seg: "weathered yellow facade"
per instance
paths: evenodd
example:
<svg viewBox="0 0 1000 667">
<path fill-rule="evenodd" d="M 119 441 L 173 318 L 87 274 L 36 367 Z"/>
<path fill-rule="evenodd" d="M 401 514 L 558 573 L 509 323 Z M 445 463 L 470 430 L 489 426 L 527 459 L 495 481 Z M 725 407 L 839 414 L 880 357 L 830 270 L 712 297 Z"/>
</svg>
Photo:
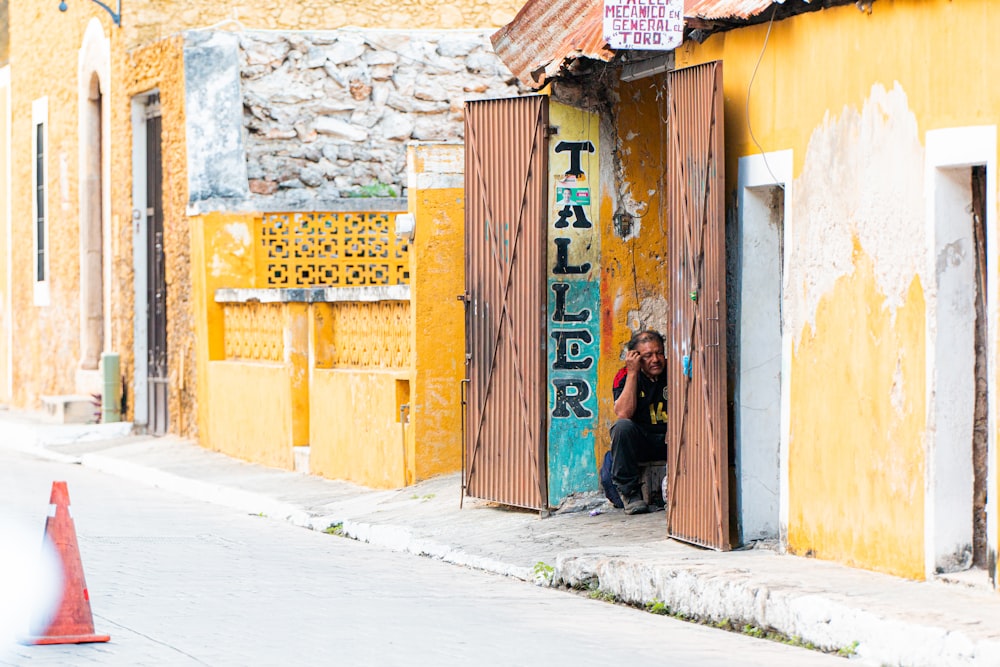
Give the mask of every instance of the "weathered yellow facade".
<svg viewBox="0 0 1000 667">
<path fill-rule="evenodd" d="M 459 383 L 464 375 L 464 311 L 456 297 L 464 287 L 463 238 L 462 146 L 419 144 L 410 147 L 410 213 L 415 221 L 413 237 L 403 261 L 410 279 L 404 285 L 280 290 L 266 289 L 269 259 L 258 251 L 265 215 L 211 213 L 192 218 L 192 293 L 194 301 L 199 430 L 203 445 L 241 459 L 294 470 L 296 448 L 308 448 L 308 472 L 380 488 L 394 488 L 460 468 L 461 448 Z M 223 297 L 218 290 L 238 292 L 237 296 Z"/>
<path fill-rule="evenodd" d="M 876 2 L 868 13 L 849 5 L 713 35 L 702 45 L 687 41 L 676 53 L 678 67 L 719 59 L 724 63 L 728 187 L 735 189 L 741 156 L 792 151 L 791 209 L 785 211 L 784 336 L 790 347 L 790 364 L 782 367 L 787 395 L 785 526 L 789 551 L 919 579 L 935 570 L 930 541 L 944 522 L 972 522 L 970 497 L 967 514 L 938 518 L 937 529 L 928 524 L 938 502 L 927 497 L 934 464 L 927 453 L 954 446 L 971 454 L 971 444 L 954 443 L 928 422 L 940 410 L 928 401 L 951 400 L 932 384 L 942 372 L 929 335 L 945 340 L 948 318 L 931 319 L 942 271 L 933 241 L 934 213 L 924 210 L 933 166 L 924 163 L 928 130 L 995 125 L 1000 93 L 989 82 L 998 69 L 989 38 L 1000 21 L 1000 9 L 991 2 L 901 1 Z M 997 238 L 995 200 L 988 201 L 986 238 Z M 990 319 L 995 324 L 995 267 L 990 266 Z M 990 359 L 995 360 L 997 332 L 993 323 L 989 331 Z M 989 441 L 995 457 L 996 411 L 992 410 Z M 996 172 L 988 170 L 989 191 L 995 191 Z M 995 142 L 984 164 L 996 165 Z M 989 379 L 991 396 L 996 385 L 995 366 Z"/>
<path fill-rule="evenodd" d="M 599 406 L 602 426 L 599 430 L 596 461 L 601 461 L 610 444 L 609 427 L 615 421 L 612 396 L 612 380 L 623 364 L 625 345 L 634 333 L 650 327 L 666 334 L 668 323 L 667 297 L 669 286 L 665 266 L 667 254 L 666 163 L 667 128 L 662 121 L 666 112 L 663 75 L 622 85 L 619 92 L 621 104 L 614 109 L 613 119 L 606 119 L 605 135 L 610 134 L 613 160 L 602 159 L 602 195 L 600 208 L 601 252 L 601 328 L 598 379 Z"/>
<path fill-rule="evenodd" d="M 336 3 L 322 2 L 178 3 L 156 0 L 124 2 L 120 27 L 97 3 L 70 2 L 65 13 L 45 3 L 11 3 L 9 10 L 10 57 L 9 86 L 0 81 L 0 93 L 10 90 L 9 105 L 3 99 L 4 153 L 9 149 L 9 213 L 0 217 L 0 232 L 10 227 L 10 248 L 2 233 L 0 276 L 0 401 L 38 409 L 42 396 L 89 393 L 99 377 L 94 368 L 81 375 L 82 341 L 88 288 L 81 275 L 97 283 L 104 323 L 100 350 L 120 354 L 126 419 L 135 417 L 136 332 L 140 331 L 135 272 L 140 211 L 132 196 L 144 184 L 134 182 L 138 162 L 133 133 L 137 101 L 157 95 L 162 128 L 161 154 L 166 285 L 169 432 L 197 438 L 208 425 L 198 401 L 204 378 L 193 333 L 197 316 L 191 263 L 192 243 L 199 243 L 187 209 L 189 203 L 184 68 L 185 30 L 215 27 L 230 29 L 325 30 L 340 28 L 487 28 L 500 25 L 514 15 L 518 3 L 408 1 L 387 6 L 358 2 Z M 45 305 L 36 305 L 33 275 L 32 164 L 33 107 L 37 107 L 45 102 L 47 225 Z M 82 246 L 82 182 L 96 180 L 100 189 L 101 277 L 85 273 L 81 257 L 92 251 Z M 88 151 L 80 118 L 93 103 L 95 91 L 99 91 L 101 151 Z M 427 470 L 454 469 L 456 454 L 435 454 Z M 99 178 L 83 164 L 86 156 L 102 162 Z M 88 68 L 96 68 L 100 84 L 88 82 Z M 451 443 L 427 444 L 450 451 Z"/>
<path fill-rule="evenodd" d="M 729 358 L 730 494 L 734 540 L 778 539 L 792 552 L 918 579 L 975 567 L 986 580 L 997 554 L 997 375 L 999 278 L 992 261 L 997 255 L 997 91 L 987 83 L 998 68 L 989 37 L 1000 22 L 1000 9 L 988 2 L 886 0 L 803 12 L 786 18 L 788 6 L 765 10 L 750 24 L 705 22 L 707 38 L 687 41 L 669 59 L 620 52 L 609 69 L 596 62 L 592 76 L 571 62 L 578 56 L 604 57 L 605 51 L 566 52 L 558 30 L 551 30 L 556 47 L 536 45 L 539 63 L 571 65 L 553 87 L 553 97 L 583 109 L 598 109 L 602 120 L 600 415 L 604 431 L 613 414 L 609 386 L 628 336 L 642 327 L 669 329 L 674 304 L 668 304 L 666 248 L 671 221 L 664 192 L 680 166 L 667 161 L 669 105 L 708 105 L 693 93 L 672 93 L 666 69 L 722 62 L 725 136 L 726 270 Z M 653 73 L 633 81 L 609 81 L 609 73 L 627 59 Z M 529 48 L 534 26 L 522 22 L 507 32 L 505 48 Z M 608 440 L 602 431 L 598 457 Z"/>
<path fill-rule="evenodd" d="M 9 9 L 10 33 L 10 147 L 10 249 L 4 260 L 4 269 L 9 271 L 10 334 L 14 363 L 10 369 L 11 403 L 37 406 L 40 395 L 58 393 L 75 384 L 74 373 L 79 361 L 79 222 L 77 216 L 78 189 L 75 174 L 78 151 L 77 82 L 77 60 L 60 49 L 38 47 L 43 44 L 81 44 L 86 23 L 79 21 L 57 21 L 48 3 L 17 3 Z M 44 121 L 48 149 L 44 176 L 47 210 L 47 297 L 40 289 L 36 299 L 33 209 L 33 106 L 35 120 Z"/>
<path fill-rule="evenodd" d="M 409 211 L 417 223 L 411 250 L 411 306 L 413 313 L 411 336 L 411 351 L 414 370 L 410 411 L 414 426 L 408 434 L 414 453 L 406 459 L 414 462 L 406 483 L 460 469 L 462 411 L 459 382 L 465 377 L 465 330 L 464 307 L 457 297 L 465 291 L 464 196 L 464 164 L 463 147 L 459 145 L 415 144 L 408 149 L 408 164 L 410 183 Z"/>
<path fill-rule="evenodd" d="M 173 0 L 147 0 L 127 3 L 122 29 L 130 46 L 161 40 L 185 29 L 215 27 L 231 24 L 234 28 L 278 30 L 324 30 L 346 27 L 393 29 L 442 28 L 446 29 L 498 27 L 511 20 L 520 5 L 517 1 L 490 2 L 483 0 L 456 0 L 445 2 L 426 0 L 403 0 L 399 2 L 365 2 L 354 0 L 333 3 L 326 0 L 300 0 L 296 2 L 282 2 L 278 0 L 253 0 L 242 2 L 198 2 L 178 3 Z M 84 9 L 81 2 L 73 11 Z"/>
<path fill-rule="evenodd" d="M 185 97 L 183 39 L 177 36 L 128 52 L 120 66 L 127 93 L 125 103 L 114 107 L 116 127 L 129 128 L 122 141 L 115 142 L 112 163 L 114 201 L 113 211 L 130 211 L 132 207 L 133 139 L 129 103 L 134 97 L 155 92 L 159 94 L 162 128 L 160 148 L 163 178 L 162 202 L 164 221 L 164 250 L 167 291 L 167 347 L 169 351 L 168 411 L 171 432 L 188 437 L 197 437 L 197 366 L 192 333 L 195 329 L 192 309 L 191 246 L 191 225 L 187 212 L 187 161 L 184 101 Z M 113 314 L 120 329 L 121 365 L 129 386 L 133 385 L 135 362 L 133 354 L 135 306 L 134 293 L 133 237 L 127 223 L 122 230 L 120 250 L 114 256 L 123 278 L 118 287 L 120 291 Z M 132 218 L 127 214 L 116 214 L 116 220 Z"/>
</svg>

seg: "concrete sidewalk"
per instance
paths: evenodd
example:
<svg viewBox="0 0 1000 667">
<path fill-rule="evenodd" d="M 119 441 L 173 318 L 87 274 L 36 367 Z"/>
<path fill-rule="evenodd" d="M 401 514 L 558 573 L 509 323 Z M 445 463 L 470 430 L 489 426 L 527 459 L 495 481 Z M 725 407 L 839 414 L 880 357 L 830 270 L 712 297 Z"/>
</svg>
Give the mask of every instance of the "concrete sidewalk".
<svg viewBox="0 0 1000 667">
<path fill-rule="evenodd" d="M 976 583 L 915 582 L 758 548 L 718 554 L 666 539 L 664 513 L 628 516 L 596 496 L 577 503 L 581 511 L 555 513 L 547 517 L 466 498 L 460 509 L 461 476 L 447 475 L 399 490 L 377 491 L 351 484 L 241 462 L 180 439 L 130 435 L 128 424 L 83 426 L 47 424 L 39 414 L 0 411 L 0 446 L 64 462 L 75 463 L 198 499 L 320 530 L 326 530 L 391 549 L 435 558 L 544 585 L 588 588 L 638 606 L 660 603 L 675 614 L 708 621 L 770 629 L 826 649 L 855 648 L 855 664 L 922 665 L 1000 665 L 1000 594 L 991 590 L 983 572 Z"/>
</svg>

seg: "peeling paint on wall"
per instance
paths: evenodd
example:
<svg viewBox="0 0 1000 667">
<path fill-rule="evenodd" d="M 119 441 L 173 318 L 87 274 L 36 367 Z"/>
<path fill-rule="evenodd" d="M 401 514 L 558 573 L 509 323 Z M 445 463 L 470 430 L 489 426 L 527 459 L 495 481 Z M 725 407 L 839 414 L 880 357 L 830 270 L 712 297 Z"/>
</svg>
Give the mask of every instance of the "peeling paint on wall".
<svg viewBox="0 0 1000 667">
<path fill-rule="evenodd" d="M 632 331 L 636 332 L 646 329 L 654 329 L 662 333 L 666 330 L 669 322 L 668 301 L 665 294 L 658 294 L 641 299 L 639 310 L 630 310 L 627 317 L 629 327 Z"/>
<path fill-rule="evenodd" d="M 548 334 L 548 505 L 557 506 L 571 493 L 597 490 L 598 485 L 594 443 L 595 427 L 598 422 L 597 374 L 600 339 L 600 220 L 597 196 L 600 192 L 599 165 L 600 145 L 597 115 L 552 101 L 549 106 L 550 124 L 559 128 L 549 145 L 549 194 L 547 322 Z"/>
<path fill-rule="evenodd" d="M 807 324 L 814 329 L 819 300 L 832 290 L 837 280 L 853 272 L 853 238 L 868 255 L 876 258 L 874 275 L 892 313 L 901 305 L 915 275 L 928 285 L 924 272 L 927 243 L 923 205 L 923 151 L 915 115 L 909 108 L 907 96 L 898 82 L 889 90 L 877 83 L 860 111 L 845 107 L 838 119 L 828 115 L 810 138 L 801 175 L 794 184 L 793 203 L 795 214 L 789 253 L 786 310 L 787 323 L 798 342 Z"/>
</svg>

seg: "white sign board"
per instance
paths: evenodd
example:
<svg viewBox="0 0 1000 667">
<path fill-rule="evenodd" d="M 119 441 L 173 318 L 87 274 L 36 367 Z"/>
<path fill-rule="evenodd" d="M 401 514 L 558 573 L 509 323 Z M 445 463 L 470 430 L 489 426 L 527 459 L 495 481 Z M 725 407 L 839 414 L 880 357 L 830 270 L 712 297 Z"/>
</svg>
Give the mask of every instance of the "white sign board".
<svg viewBox="0 0 1000 667">
<path fill-rule="evenodd" d="M 684 20 L 683 22 L 684 0 L 604 0 L 604 36 L 610 48 L 617 50 L 673 50 L 682 44 Z"/>
</svg>

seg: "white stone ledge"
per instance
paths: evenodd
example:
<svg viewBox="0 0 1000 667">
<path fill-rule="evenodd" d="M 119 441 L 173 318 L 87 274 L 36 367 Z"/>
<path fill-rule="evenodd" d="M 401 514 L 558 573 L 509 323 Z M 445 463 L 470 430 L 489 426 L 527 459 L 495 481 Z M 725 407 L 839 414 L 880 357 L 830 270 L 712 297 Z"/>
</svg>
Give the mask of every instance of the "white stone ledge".
<svg viewBox="0 0 1000 667">
<path fill-rule="evenodd" d="M 410 285 L 390 285 L 385 286 L 335 287 L 289 288 L 266 288 L 262 289 L 242 288 L 224 288 L 216 290 L 214 297 L 216 303 L 319 303 L 344 302 L 410 301 L 411 297 Z"/>
<path fill-rule="evenodd" d="M 409 201 L 405 197 L 385 198 L 345 197 L 333 199 L 311 199 L 305 202 L 293 203 L 283 199 L 270 199 L 261 197 L 249 198 L 213 198 L 188 202 L 187 214 L 191 216 L 208 214 L 213 212 L 259 214 L 286 213 L 293 214 L 322 213 L 406 213 Z"/>
</svg>

